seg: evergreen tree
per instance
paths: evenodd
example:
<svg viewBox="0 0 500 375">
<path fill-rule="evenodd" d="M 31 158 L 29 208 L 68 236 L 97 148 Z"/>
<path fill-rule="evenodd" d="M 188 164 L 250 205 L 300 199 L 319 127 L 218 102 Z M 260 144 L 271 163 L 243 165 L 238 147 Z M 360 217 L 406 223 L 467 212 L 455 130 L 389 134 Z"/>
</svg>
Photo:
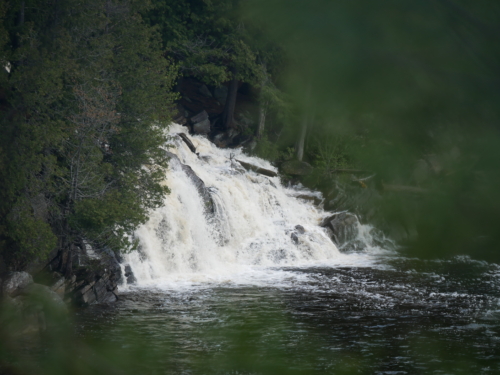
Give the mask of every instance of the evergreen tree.
<svg viewBox="0 0 500 375">
<path fill-rule="evenodd" d="M 2 83 L 7 105 L 2 108 L 1 183 L 1 224 L 2 254 L 17 268 L 37 256 L 43 256 L 57 247 L 61 254 L 60 270 L 71 274 L 71 256 L 74 248 L 84 240 L 115 249 L 125 249 L 131 246 L 128 236 L 136 226 L 146 220 L 148 210 L 160 205 L 167 189 L 161 185 L 166 158 L 161 148 L 165 141 L 165 126 L 168 122 L 173 98 L 171 87 L 176 75 L 175 67 L 163 57 L 160 38 L 153 28 L 144 23 L 140 15 L 145 9 L 142 2 L 93 0 L 84 4 L 73 0 L 62 1 L 49 5 L 44 2 L 32 0 L 25 10 L 13 6 L 8 10 L 4 25 L 10 26 L 10 48 L 12 71 Z M 15 22 L 23 11 L 24 24 Z"/>
</svg>

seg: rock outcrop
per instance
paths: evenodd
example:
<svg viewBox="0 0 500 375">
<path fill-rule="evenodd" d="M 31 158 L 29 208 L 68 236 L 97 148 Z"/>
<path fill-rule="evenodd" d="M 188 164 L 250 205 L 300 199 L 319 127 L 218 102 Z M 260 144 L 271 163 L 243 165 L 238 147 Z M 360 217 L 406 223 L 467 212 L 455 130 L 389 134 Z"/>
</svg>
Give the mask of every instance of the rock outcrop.
<svg viewBox="0 0 500 375">
<path fill-rule="evenodd" d="M 14 297 L 20 293 L 24 289 L 28 286 L 33 283 L 33 279 L 31 275 L 26 272 L 14 272 L 7 275 L 7 276 L 3 282 L 2 289 L 3 295 L 7 295 L 11 297 Z"/>
<path fill-rule="evenodd" d="M 203 111 L 199 113 L 191 118 L 191 121 L 193 125 L 193 132 L 196 134 L 200 134 L 207 135 L 209 132 L 210 134 L 211 126 L 208 114 L 204 109 Z M 202 86 L 205 87 L 206 89 L 206 86 Z"/>
<path fill-rule="evenodd" d="M 202 199 L 204 203 L 205 207 L 205 212 L 208 214 L 214 214 L 214 203 L 209 190 L 201 178 L 198 177 L 191 167 L 182 163 L 176 155 L 168 151 L 166 151 L 167 156 L 170 158 L 170 162 L 177 163 L 191 180 L 196 188 Z"/>
<path fill-rule="evenodd" d="M 247 170 L 253 171 L 260 174 L 270 177 L 276 177 L 277 173 L 271 170 L 259 167 L 250 163 L 246 162 L 237 159 L 235 160 L 239 163 Z"/>
<path fill-rule="evenodd" d="M 326 218 L 322 221 L 321 226 L 327 228 L 333 241 L 335 242 L 337 246 L 342 246 L 348 242 L 353 240 L 357 237 L 358 233 L 358 221 L 357 217 L 353 214 L 346 212 L 339 212 L 341 213 L 336 213 Z"/>
</svg>

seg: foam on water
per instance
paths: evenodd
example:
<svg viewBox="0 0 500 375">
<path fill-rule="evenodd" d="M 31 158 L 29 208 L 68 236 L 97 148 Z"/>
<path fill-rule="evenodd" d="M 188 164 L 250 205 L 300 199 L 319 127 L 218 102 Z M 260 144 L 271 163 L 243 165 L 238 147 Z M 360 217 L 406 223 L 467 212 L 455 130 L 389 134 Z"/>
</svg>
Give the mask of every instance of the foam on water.
<svg viewBox="0 0 500 375">
<path fill-rule="evenodd" d="M 198 191 L 179 163 L 171 162 L 165 181 L 172 192 L 165 198 L 164 206 L 151 213 L 149 221 L 134 233 L 140 244 L 140 249 L 125 256 L 124 266 L 129 264 L 140 287 L 176 288 L 207 283 L 225 283 L 233 285 L 250 284 L 268 284 L 277 285 L 306 276 L 282 270 L 281 267 L 347 266 L 367 266 L 373 264 L 373 254 L 380 252 L 379 248 L 369 245 L 366 252 L 348 255 L 341 253 L 319 225 L 322 219 L 329 214 L 310 203 L 296 198 L 297 190 L 283 186 L 277 176 L 272 178 L 244 170 L 235 159 L 242 160 L 267 169 L 276 170 L 270 163 L 262 159 L 246 155 L 239 149 L 219 149 L 203 136 L 189 136 L 200 156 L 191 152 L 178 136 L 173 136 L 168 150 L 177 155 L 182 163 L 191 167 L 209 189 L 215 206 L 215 215 L 205 214 L 205 205 Z M 360 225 L 358 239 L 369 243 L 370 227 Z M 290 237 L 296 225 L 301 225 L 306 233 L 299 234 L 297 243 Z M 186 133 L 186 128 L 179 125 L 171 125 L 170 134 Z"/>
</svg>

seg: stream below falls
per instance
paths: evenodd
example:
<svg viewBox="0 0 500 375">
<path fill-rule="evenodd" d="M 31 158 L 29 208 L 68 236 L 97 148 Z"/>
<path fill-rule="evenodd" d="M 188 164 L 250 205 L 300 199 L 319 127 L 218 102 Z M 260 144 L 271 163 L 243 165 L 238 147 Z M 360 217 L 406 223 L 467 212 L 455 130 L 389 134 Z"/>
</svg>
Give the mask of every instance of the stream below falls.
<svg viewBox="0 0 500 375">
<path fill-rule="evenodd" d="M 400 255 L 396 247 L 373 228 L 358 223 L 355 251 L 339 251 L 320 222 L 331 214 L 297 197 L 299 188 L 283 187 L 278 177 L 266 177 L 245 170 L 234 160 L 241 159 L 263 168 L 274 169 L 268 162 L 244 155 L 240 150 L 219 150 L 203 137 L 191 137 L 200 156 L 195 155 L 177 138 L 173 136 L 170 151 L 174 156 L 165 180 L 171 191 L 163 207 L 153 212 L 149 221 L 134 234 L 140 245 L 138 250 L 124 256 L 122 268 L 130 276 L 121 284 L 119 301 L 112 305 L 94 305 L 77 313 L 78 334 L 97 345 L 117 347 L 130 373 L 146 374 L 500 374 L 500 266 L 463 257 L 441 260 L 408 259 Z M 185 132 L 182 127 L 174 125 L 171 133 Z M 192 171 L 204 185 L 191 176 Z"/>
</svg>

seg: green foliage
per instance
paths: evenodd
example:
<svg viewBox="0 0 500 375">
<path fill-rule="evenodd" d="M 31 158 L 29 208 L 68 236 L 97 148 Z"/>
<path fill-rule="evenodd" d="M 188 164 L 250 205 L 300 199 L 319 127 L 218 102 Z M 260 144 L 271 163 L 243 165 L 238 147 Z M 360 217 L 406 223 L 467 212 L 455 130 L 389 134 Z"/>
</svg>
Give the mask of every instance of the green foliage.
<svg viewBox="0 0 500 375">
<path fill-rule="evenodd" d="M 6 219 L 8 233 L 11 238 L 17 245 L 18 251 L 13 254 L 6 254 L 7 260 L 11 263 L 17 265 L 23 265 L 28 261 L 35 258 L 44 259 L 48 254 L 52 250 L 56 247 L 57 239 L 48 223 L 42 218 L 34 216 L 31 208 L 26 202 L 22 202 L 14 207 Z"/>
<path fill-rule="evenodd" d="M 255 155 L 259 157 L 273 162 L 278 160 L 281 156 L 281 152 L 277 143 L 270 141 L 267 134 L 264 134 L 257 144 L 256 148 L 254 150 Z"/>
<path fill-rule="evenodd" d="M 111 3 L 103 0 L 93 0 L 84 4 L 73 0 L 67 0 L 49 5 L 33 0 L 25 4 L 23 24 L 18 21 L 22 3 L 16 3 L 8 9 L 3 25 L 9 32 L 11 72 L 1 84 L 6 101 L 0 109 L 3 113 L 0 146 L 0 198 L 2 252 L 21 254 L 24 260 L 55 248 L 54 238 L 59 237 L 58 247 L 69 248 L 71 243 L 83 238 L 100 245 L 107 245 L 116 250 L 129 247 L 128 234 L 146 219 L 148 210 L 160 205 L 168 189 L 162 186 L 164 169 L 167 161 L 161 148 L 165 141 L 165 131 L 175 94 L 171 90 L 178 69 L 163 54 L 160 37 L 156 30 L 144 23 L 139 13 L 147 9 L 147 4 L 126 0 Z M 41 198 L 47 207 L 47 214 L 40 219 L 33 210 L 15 208 Z"/>
<path fill-rule="evenodd" d="M 146 20 L 159 28 L 166 51 L 171 56 L 179 63 L 182 74 L 188 76 L 194 76 L 209 84 L 217 86 L 231 80 L 235 70 L 239 80 L 259 86 L 264 76 L 259 62 L 265 60 L 272 62 L 277 60 L 277 49 L 274 44 L 266 43 L 265 39 L 253 25 L 246 23 L 239 15 L 240 1 L 234 0 L 196 1 L 177 0 L 167 2 L 153 1 L 153 8 L 145 13 Z"/>
<path fill-rule="evenodd" d="M 320 140 L 317 136 L 314 140 L 314 143 L 309 152 L 312 154 L 314 159 L 313 166 L 319 170 L 323 174 L 330 177 L 335 169 L 345 169 L 351 167 L 349 152 L 349 140 L 344 138 L 328 135 Z"/>
<path fill-rule="evenodd" d="M 500 197 L 496 191 L 500 177 L 498 166 L 500 137 L 498 128 L 500 95 L 496 83 L 499 79 L 500 51 L 498 42 L 500 35 L 494 21 L 500 16 L 500 6 L 497 2 L 461 0 L 432 2 L 426 1 L 393 1 L 383 4 L 366 0 L 346 2 L 309 2 L 275 0 L 246 3 L 248 18 L 260 24 L 274 41 L 281 44 L 290 60 L 285 76 L 286 90 L 304 113 L 316 113 L 317 118 L 325 118 L 343 134 L 365 134 L 364 142 L 351 150 L 352 157 L 361 168 L 375 172 L 380 185 L 414 186 L 418 184 L 429 190 L 421 196 L 384 192 L 383 197 L 387 202 L 378 206 L 381 217 L 398 206 L 399 215 L 386 214 L 392 225 L 400 225 L 399 218 L 407 211 L 419 235 L 418 243 L 411 245 L 415 253 L 435 256 L 466 253 L 489 259 L 498 259 L 498 252 L 493 250 L 500 239 L 498 231 L 491 226 L 498 221 Z M 430 178 L 416 180 L 414 171 L 417 164 L 426 166 Z M 443 145 L 442 139 L 454 139 L 451 147 Z M 320 137 L 331 132 L 319 128 Z M 450 159 L 451 150 L 460 157 Z"/>
</svg>

